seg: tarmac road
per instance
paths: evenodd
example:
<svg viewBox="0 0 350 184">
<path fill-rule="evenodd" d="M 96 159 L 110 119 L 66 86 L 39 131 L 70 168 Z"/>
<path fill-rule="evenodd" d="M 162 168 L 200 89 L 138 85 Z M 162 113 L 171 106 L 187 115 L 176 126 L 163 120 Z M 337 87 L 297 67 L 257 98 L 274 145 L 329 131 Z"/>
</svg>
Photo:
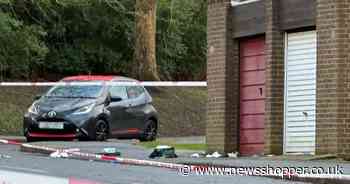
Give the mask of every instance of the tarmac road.
<svg viewBox="0 0 350 184">
<path fill-rule="evenodd" d="M 200 184 L 204 183 L 213 184 L 220 184 L 224 183 L 237 184 L 245 183 L 254 184 L 299 184 L 300 182 L 283 181 L 278 179 L 273 179 L 261 177 L 224 176 L 194 176 L 196 175 L 184 176 L 180 175 L 177 171 L 161 168 L 135 166 L 127 165 L 122 165 L 114 163 L 105 163 L 99 162 L 78 160 L 60 159 L 29 153 L 20 152 L 18 147 L 10 145 L 4 145 L 0 144 L 0 155 L 7 155 L 12 158 L 0 158 L 0 171 L 13 171 L 19 173 L 23 173 L 36 174 L 46 176 L 51 176 L 67 178 L 72 177 L 80 179 L 85 179 L 103 183 L 130 184 L 160 184 L 169 183 L 180 184 L 187 183 Z M 135 158 L 141 158 L 148 154 L 151 151 L 126 143 L 114 143 L 86 142 L 66 142 L 62 143 L 51 142 L 47 143 L 41 143 L 47 145 L 63 145 L 67 147 L 78 147 L 85 151 L 97 151 L 106 146 L 113 146 L 117 148 L 122 152 L 123 156 Z M 38 183 L 35 181 L 29 181 L 26 183 Z"/>
</svg>

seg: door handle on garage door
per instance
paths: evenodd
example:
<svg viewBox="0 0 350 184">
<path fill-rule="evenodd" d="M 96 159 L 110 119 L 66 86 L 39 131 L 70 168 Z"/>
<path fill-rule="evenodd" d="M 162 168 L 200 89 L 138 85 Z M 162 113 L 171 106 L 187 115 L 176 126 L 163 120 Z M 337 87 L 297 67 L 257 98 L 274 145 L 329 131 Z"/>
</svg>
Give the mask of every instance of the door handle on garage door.
<svg viewBox="0 0 350 184">
<path fill-rule="evenodd" d="M 303 115 L 306 117 L 308 117 L 308 113 L 305 111 L 304 110 Z"/>
</svg>

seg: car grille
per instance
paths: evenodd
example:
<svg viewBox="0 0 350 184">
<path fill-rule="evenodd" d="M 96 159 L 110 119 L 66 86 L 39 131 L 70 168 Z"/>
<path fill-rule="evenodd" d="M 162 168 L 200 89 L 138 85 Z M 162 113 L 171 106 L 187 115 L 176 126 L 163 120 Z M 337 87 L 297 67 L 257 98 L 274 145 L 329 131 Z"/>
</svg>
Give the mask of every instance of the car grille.
<svg viewBox="0 0 350 184">
<path fill-rule="evenodd" d="M 57 118 L 44 118 L 42 117 L 36 120 L 39 122 L 41 121 L 50 122 L 66 122 L 66 120 L 65 119 Z"/>
</svg>

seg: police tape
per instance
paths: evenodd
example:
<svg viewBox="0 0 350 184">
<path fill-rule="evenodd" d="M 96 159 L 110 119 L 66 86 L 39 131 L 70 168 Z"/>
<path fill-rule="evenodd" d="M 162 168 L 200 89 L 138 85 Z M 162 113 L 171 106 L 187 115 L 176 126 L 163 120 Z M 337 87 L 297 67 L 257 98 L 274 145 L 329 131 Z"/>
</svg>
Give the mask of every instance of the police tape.
<svg viewBox="0 0 350 184">
<path fill-rule="evenodd" d="M 101 85 L 120 86 L 135 86 L 156 87 L 207 87 L 207 82 L 187 81 L 180 81 L 176 82 L 171 81 L 153 82 L 148 81 L 142 82 L 134 81 L 136 82 L 122 81 L 117 81 L 113 82 L 108 81 L 104 82 L 0 82 L 0 86 L 7 87 L 26 87 L 35 86 L 40 87 L 40 86 L 44 87 L 55 86 L 72 86 L 76 85 L 80 86 L 97 85 Z"/>
<path fill-rule="evenodd" d="M 0 139 L 0 143 L 6 144 L 17 145 L 21 145 L 21 143 L 16 141 L 10 140 L 8 140 Z"/>
<path fill-rule="evenodd" d="M 104 161 L 113 162 L 121 164 L 131 165 L 146 166 L 158 167 L 172 169 L 179 169 L 185 167 L 185 165 L 179 164 L 169 163 L 154 161 L 137 159 L 125 158 L 114 156 L 110 156 L 97 154 L 89 153 L 85 153 L 77 151 L 78 152 L 72 151 L 66 151 L 66 152 L 68 156 L 67 158 L 79 159 L 84 160 L 89 160 Z M 43 146 L 24 143 L 18 143 L 18 142 L 1 139 L 0 138 L 0 143 L 6 144 L 13 145 L 21 146 L 21 148 L 25 148 L 33 150 L 35 150 L 35 152 L 40 152 L 50 153 L 59 152 L 64 152 L 64 149 L 60 149 Z"/>
</svg>

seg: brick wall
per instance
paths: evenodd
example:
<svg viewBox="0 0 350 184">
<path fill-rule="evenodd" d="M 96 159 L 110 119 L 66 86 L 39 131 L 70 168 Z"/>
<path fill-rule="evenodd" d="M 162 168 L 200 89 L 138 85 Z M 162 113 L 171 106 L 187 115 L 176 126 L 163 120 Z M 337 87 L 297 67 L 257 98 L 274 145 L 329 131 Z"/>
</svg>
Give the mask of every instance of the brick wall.
<svg viewBox="0 0 350 184">
<path fill-rule="evenodd" d="M 265 0 L 266 24 L 266 52 L 267 56 L 266 60 L 267 64 L 266 73 L 266 103 L 265 108 L 266 112 L 265 119 L 265 148 L 264 150 L 265 154 L 283 154 L 283 139 L 284 97 L 284 34 L 279 28 L 278 17 L 279 1 L 275 0 Z"/>
<path fill-rule="evenodd" d="M 207 139 L 208 151 L 213 152 L 211 151 L 229 152 L 237 150 L 238 135 L 237 134 L 238 129 L 239 99 L 239 74 L 238 43 L 232 39 L 232 32 L 230 12 L 230 0 L 208 0 L 208 54 L 207 63 L 208 61 L 208 73 L 207 77 L 208 85 L 208 94 L 207 129 Z"/>
<path fill-rule="evenodd" d="M 318 41 L 317 82 L 317 104 L 316 108 L 317 112 L 316 123 L 316 154 L 337 153 L 341 156 L 346 156 L 350 154 L 350 97 L 349 93 L 350 67 L 350 49 L 349 45 L 350 41 L 350 13 L 349 15 L 350 3 L 348 0 L 337 1 L 323 0 L 317 0 L 317 23 Z"/>
<path fill-rule="evenodd" d="M 317 55 L 317 89 L 316 120 L 316 154 L 336 153 L 344 157 L 350 157 L 350 61 L 350 2 L 346 0 L 342 1 L 330 0 L 317 0 Z M 233 27 L 231 23 L 232 15 L 229 0 L 208 0 L 208 90 L 207 137 L 208 151 L 214 151 L 229 152 L 238 150 L 239 114 L 239 49 L 238 42 L 232 38 Z M 284 95 L 284 32 L 280 30 L 279 16 L 278 12 L 280 0 L 265 0 L 266 32 L 266 59 L 267 63 L 266 76 L 266 95 L 265 142 L 265 154 L 283 154 Z"/>
</svg>

